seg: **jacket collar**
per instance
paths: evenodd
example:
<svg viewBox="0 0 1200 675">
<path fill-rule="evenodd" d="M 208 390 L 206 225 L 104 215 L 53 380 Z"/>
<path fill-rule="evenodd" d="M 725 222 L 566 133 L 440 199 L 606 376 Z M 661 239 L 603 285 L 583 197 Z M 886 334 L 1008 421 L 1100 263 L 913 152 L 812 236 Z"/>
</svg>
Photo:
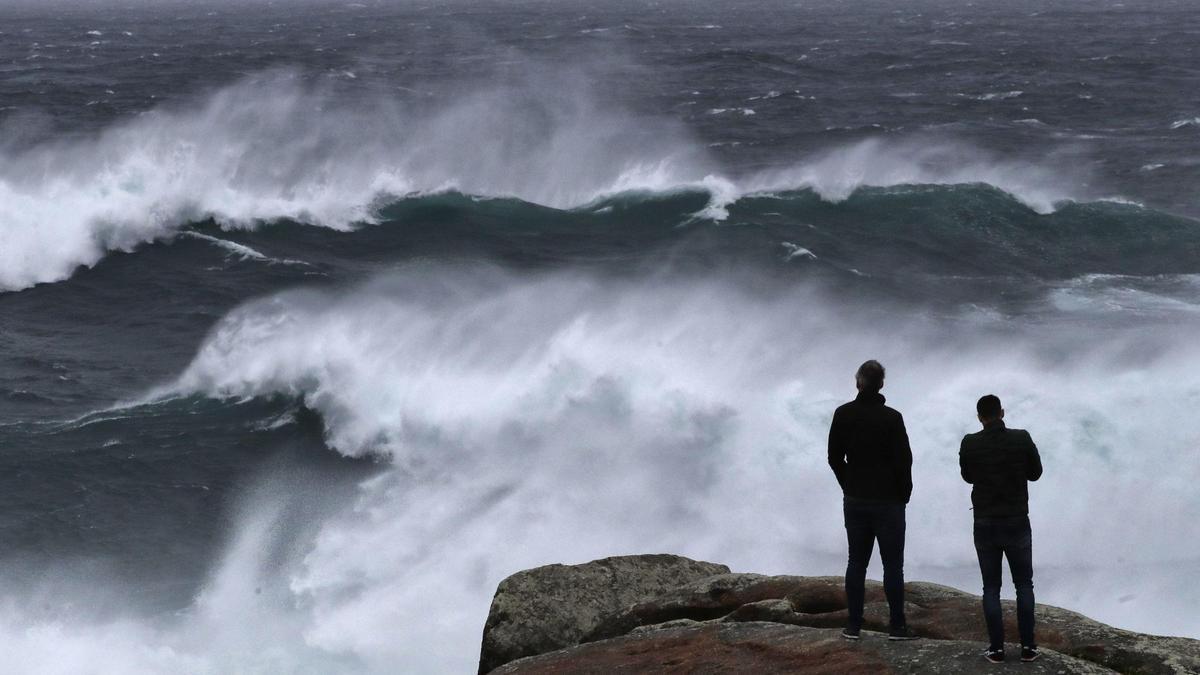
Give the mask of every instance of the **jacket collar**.
<svg viewBox="0 0 1200 675">
<path fill-rule="evenodd" d="M 886 400 L 884 396 L 877 392 L 864 392 L 860 391 L 855 398 L 856 402 L 871 404 L 883 405 Z"/>
</svg>

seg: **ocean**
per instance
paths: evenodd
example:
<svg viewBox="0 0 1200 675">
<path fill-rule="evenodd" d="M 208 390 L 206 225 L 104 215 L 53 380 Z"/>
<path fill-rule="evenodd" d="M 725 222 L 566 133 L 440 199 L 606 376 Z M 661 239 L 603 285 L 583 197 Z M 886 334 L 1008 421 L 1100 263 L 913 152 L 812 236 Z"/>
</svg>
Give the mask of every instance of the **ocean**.
<svg viewBox="0 0 1200 675">
<path fill-rule="evenodd" d="M 3 673 L 474 673 L 484 618 L 497 582 L 519 569 L 623 554 L 670 552 L 764 573 L 841 575 L 846 561 L 840 492 L 824 456 L 832 409 L 853 397 L 856 366 L 873 357 L 888 367 L 887 401 L 904 414 L 915 457 L 905 576 L 980 592 L 958 441 L 977 428 L 973 402 L 987 392 L 1002 397 L 1010 425 L 1031 431 L 1047 470 L 1031 488 L 1036 598 L 1138 632 L 1200 637 L 1200 345 L 1200 14 L 1191 2 L 697 1 L 200 2 L 0 2 L 0 639 Z"/>
</svg>

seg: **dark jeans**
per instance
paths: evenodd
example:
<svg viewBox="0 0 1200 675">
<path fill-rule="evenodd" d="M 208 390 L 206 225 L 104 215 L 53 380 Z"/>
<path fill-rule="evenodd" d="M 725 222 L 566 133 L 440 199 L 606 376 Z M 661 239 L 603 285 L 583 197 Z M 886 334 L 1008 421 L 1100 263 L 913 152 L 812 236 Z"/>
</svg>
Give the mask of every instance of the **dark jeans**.
<svg viewBox="0 0 1200 675">
<path fill-rule="evenodd" d="M 884 570 L 884 587 L 890 610 L 891 627 L 903 627 L 906 623 L 904 608 L 903 558 L 905 535 L 905 504 L 898 502 L 867 500 L 844 497 L 844 516 L 849 548 L 848 562 L 845 580 L 850 628 L 862 628 L 865 594 L 865 577 L 875 540 L 879 541 L 880 554 Z"/>
<path fill-rule="evenodd" d="M 1017 614 L 1021 645 L 1034 647 L 1034 605 L 1031 530 L 1028 516 L 976 517 L 974 528 L 974 540 L 983 580 L 983 607 L 991 648 L 1003 648 L 1004 628 L 1000 598 L 1002 579 L 1002 558 L 1007 557 L 1017 597 Z"/>
</svg>

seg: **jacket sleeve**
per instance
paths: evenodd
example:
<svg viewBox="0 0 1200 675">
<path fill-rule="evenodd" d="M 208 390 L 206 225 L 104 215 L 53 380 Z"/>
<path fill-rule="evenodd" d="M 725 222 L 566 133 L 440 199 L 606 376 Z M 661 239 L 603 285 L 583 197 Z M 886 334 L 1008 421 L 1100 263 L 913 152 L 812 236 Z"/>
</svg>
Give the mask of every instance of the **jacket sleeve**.
<svg viewBox="0 0 1200 675">
<path fill-rule="evenodd" d="M 830 428 L 828 443 L 828 462 L 834 473 L 840 487 L 844 490 L 845 486 L 847 468 L 846 459 L 846 443 L 844 423 L 840 420 L 836 410 Z"/>
<path fill-rule="evenodd" d="M 904 497 L 904 502 L 908 504 L 913 489 L 912 476 L 911 472 L 913 459 L 910 445 L 902 415 L 897 412 L 897 422 L 893 450 L 893 463 L 894 475 L 898 477 L 900 490 Z"/>
<path fill-rule="evenodd" d="M 964 437 L 960 444 L 959 459 L 961 475 L 964 481 L 970 484 L 974 484 L 974 478 L 971 465 L 967 458 L 966 451 L 967 437 Z"/>
<path fill-rule="evenodd" d="M 1043 472 L 1043 468 L 1038 449 L 1030 436 L 1026 432 L 1026 438 L 1028 442 L 1026 462 L 1026 478 L 1030 481 L 1035 481 L 1039 479 Z"/>
</svg>

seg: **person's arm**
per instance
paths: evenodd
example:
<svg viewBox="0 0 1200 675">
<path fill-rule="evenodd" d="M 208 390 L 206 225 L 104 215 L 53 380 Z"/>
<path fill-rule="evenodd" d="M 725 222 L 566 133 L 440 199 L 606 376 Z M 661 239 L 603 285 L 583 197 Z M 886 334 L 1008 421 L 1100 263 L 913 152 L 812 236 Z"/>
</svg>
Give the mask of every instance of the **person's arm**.
<svg viewBox="0 0 1200 675">
<path fill-rule="evenodd" d="M 959 458 L 961 475 L 964 481 L 970 484 L 974 484 L 974 481 L 970 464 L 967 459 L 966 450 L 967 438 L 965 435 L 960 445 Z"/>
<path fill-rule="evenodd" d="M 1026 438 L 1028 441 L 1026 461 L 1026 478 L 1030 481 L 1037 481 L 1041 476 L 1043 472 L 1043 468 L 1038 450 L 1031 437 L 1026 431 Z"/>
<path fill-rule="evenodd" d="M 904 496 L 904 502 L 908 504 L 913 488 L 912 475 L 911 471 L 913 460 L 910 444 L 902 416 L 897 412 L 897 425 L 893 451 L 894 473 L 898 478 L 900 482 L 899 488 Z"/>
<path fill-rule="evenodd" d="M 844 490 L 845 486 L 847 468 L 846 459 L 847 454 L 844 424 L 835 412 L 830 428 L 828 443 L 828 462 L 834 473 L 840 487 Z"/>
</svg>

